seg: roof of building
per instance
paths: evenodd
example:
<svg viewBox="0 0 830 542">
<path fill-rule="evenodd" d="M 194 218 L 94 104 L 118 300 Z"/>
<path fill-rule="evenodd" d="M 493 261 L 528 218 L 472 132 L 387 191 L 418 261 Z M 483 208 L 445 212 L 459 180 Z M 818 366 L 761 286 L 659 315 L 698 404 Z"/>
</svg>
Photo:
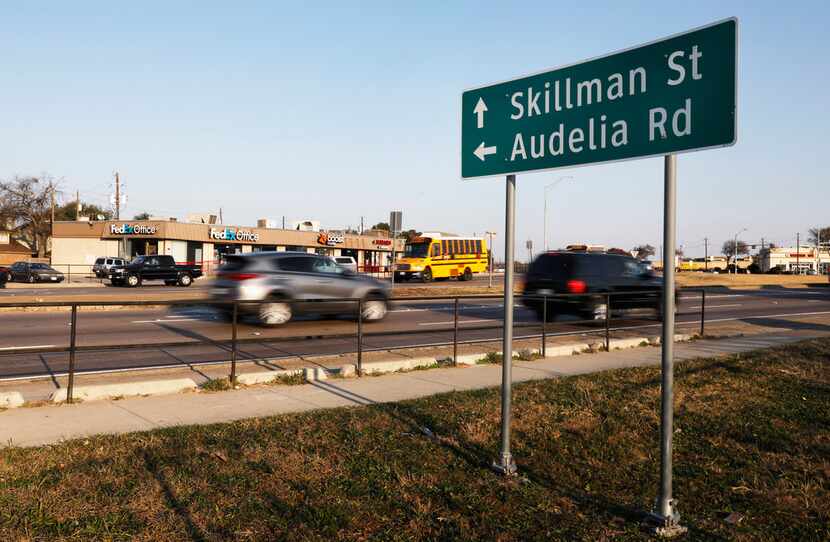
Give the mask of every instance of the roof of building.
<svg viewBox="0 0 830 542">
<path fill-rule="evenodd" d="M 32 253 L 31 249 L 20 243 L 12 240 L 10 243 L 0 244 L 0 253 L 5 253 L 24 254 L 28 255 Z"/>
</svg>

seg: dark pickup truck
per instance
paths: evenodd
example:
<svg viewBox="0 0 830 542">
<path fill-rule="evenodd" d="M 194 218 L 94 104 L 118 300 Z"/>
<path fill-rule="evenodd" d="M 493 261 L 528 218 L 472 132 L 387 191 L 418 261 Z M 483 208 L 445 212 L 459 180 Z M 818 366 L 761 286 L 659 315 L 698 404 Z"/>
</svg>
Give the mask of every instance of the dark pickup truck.
<svg viewBox="0 0 830 542">
<path fill-rule="evenodd" d="M 195 265 L 177 265 L 172 256 L 162 255 L 149 255 L 147 256 L 138 256 L 126 265 L 112 267 L 109 272 L 109 280 L 113 286 L 123 286 L 136 287 L 147 281 L 163 281 L 167 285 L 178 285 L 186 287 L 191 285 L 194 279 L 202 276 L 201 266 Z"/>
</svg>

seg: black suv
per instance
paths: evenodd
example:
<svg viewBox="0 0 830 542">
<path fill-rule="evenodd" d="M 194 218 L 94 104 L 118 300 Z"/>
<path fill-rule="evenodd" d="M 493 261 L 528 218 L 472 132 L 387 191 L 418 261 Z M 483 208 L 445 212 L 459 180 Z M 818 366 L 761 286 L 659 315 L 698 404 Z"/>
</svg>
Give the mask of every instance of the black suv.
<svg viewBox="0 0 830 542">
<path fill-rule="evenodd" d="M 547 314 L 549 319 L 555 314 L 566 314 L 594 320 L 604 319 L 608 308 L 605 294 L 611 294 L 611 311 L 636 308 L 653 308 L 661 316 L 663 279 L 653 274 L 646 265 L 632 257 L 614 253 L 578 252 L 563 251 L 544 253 L 533 261 L 527 273 L 522 299 L 524 305 L 534 310 L 541 320 L 543 313 L 543 296 L 552 296 L 556 294 L 587 294 L 578 296 L 559 297 L 547 300 Z"/>
</svg>

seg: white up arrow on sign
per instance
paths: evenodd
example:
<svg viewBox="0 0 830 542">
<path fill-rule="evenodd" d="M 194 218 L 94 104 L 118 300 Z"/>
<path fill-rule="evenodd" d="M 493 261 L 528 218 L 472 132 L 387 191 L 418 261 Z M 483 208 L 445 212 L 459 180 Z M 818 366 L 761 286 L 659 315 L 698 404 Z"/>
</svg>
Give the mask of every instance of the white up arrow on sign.
<svg viewBox="0 0 830 542">
<path fill-rule="evenodd" d="M 472 152 L 482 161 L 484 161 L 487 155 L 495 154 L 497 151 L 497 146 L 485 146 L 484 141 Z"/>
<path fill-rule="evenodd" d="M 485 103 L 481 97 L 480 97 L 473 111 L 476 116 L 477 114 L 477 128 L 484 128 L 484 112 L 489 111 Z"/>
</svg>

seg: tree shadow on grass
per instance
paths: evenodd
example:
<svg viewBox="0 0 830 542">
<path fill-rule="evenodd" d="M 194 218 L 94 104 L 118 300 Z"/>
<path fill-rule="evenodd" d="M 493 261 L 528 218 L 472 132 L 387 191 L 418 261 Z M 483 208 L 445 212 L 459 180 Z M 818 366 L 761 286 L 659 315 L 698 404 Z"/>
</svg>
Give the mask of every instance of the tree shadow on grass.
<svg viewBox="0 0 830 542">
<path fill-rule="evenodd" d="M 177 514 L 183 523 L 189 539 L 197 541 L 204 541 L 208 540 L 207 535 L 200 527 L 196 525 L 186 506 L 181 503 L 176 496 L 173 489 L 166 479 L 158 460 L 145 450 L 143 456 L 145 467 L 153 476 L 157 481 L 162 490 L 166 505 Z"/>
<path fill-rule="evenodd" d="M 427 438 L 476 470 L 482 469 L 491 472 L 494 476 L 498 476 L 492 469 L 493 460 L 499 455 L 494 447 L 487 447 L 470 441 L 461 437 L 458 431 L 439 418 L 426 412 L 410 403 L 379 403 L 369 398 L 344 389 L 331 383 L 315 382 L 315 387 L 329 392 L 363 406 L 370 406 L 407 426 L 413 434 L 420 434 Z M 519 475 L 553 493 L 566 497 L 610 522 L 613 517 L 620 517 L 630 523 L 641 524 L 648 518 L 648 512 L 596 493 L 587 492 L 575 486 L 565 485 L 541 472 L 532 465 L 525 463 L 518 457 Z M 687 525 L 691 533 L 710 538 L 718 538 L 716 534 Z"/>
</svg>

